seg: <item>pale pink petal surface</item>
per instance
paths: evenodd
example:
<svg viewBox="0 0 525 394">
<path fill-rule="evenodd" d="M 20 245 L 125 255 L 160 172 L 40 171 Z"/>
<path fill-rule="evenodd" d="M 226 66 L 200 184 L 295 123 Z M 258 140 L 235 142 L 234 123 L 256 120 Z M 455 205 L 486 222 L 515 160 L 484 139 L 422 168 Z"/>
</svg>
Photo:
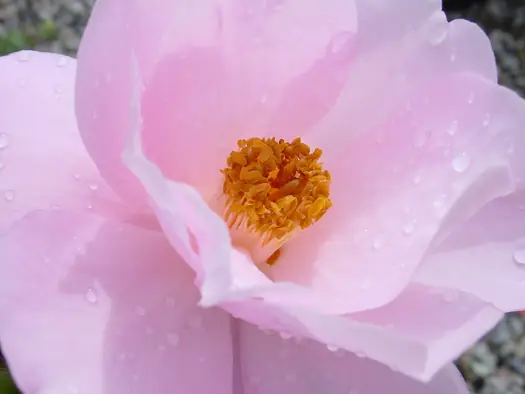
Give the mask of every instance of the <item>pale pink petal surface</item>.
<svg viewBox="0 0 525 394">
<path fill-rule="evenodd" d="M 2 124 L 0 131 L 0 233 L 5 232 L 11 224 L 33 209 L 65 208 L 83 211 L 89 210 L 107 215 L 118 215 L 118 200 L 105 184 L 85 150 L 77 130 L 73 104 L 76 63 L 74 59 L 60 55 L 27 51 L 23 51 L 0 58 L 0 117 Z"/>
<path fill-rule="evenodd" d="M 231 380 L 233 360 L 229 316 L 219 309 L 202 309 L 197 306 L 198 290 L 193 284 L 193 273 L 173 250 L 161 233 L 86 214 L 57 211 L 40 211 L 27 216 L 0 240 L 0 259 L 2 266 L 0 285 L 0 338 L 13 375 L 22 391 L 28 393 L 49 393 L 138 394 L 153 393 L 232 394 Z"/>
<path fill-rule="evenodd" d="M 524 166 L 523 157 L 525 114 L 524 102 L 515 94 L 503 88 L 486 83 L 472 88 L 472 113 L 464 112 L 463 119 L 458 119 L 458 135 L 468 133 L 474 124 L 481 122 L 481 136 L 487 139 L 477 141 L 480 151 L 486 156 L 476 160 L 472 158 L 472 164 L 491 161 L 502 170 L 510 172 L 512 185 L 509 195 L 492 201 L 479 212 L 475 208 L 480 195 L 489 192 L 494 192 L 499 185 L 495 166 L 493 173 L 486 173 L 486 183 L 480 184 L 469 194 L 463 196 L 460 204 L 455 210 L 454 214 L 462 213 L 469 221 L 462 226 L 442 234 L 441 238 L 446 240 L 443 245 L 437 245 L 430 250 L 427 257 L 417 273 L 415 280 L 437 286 L 446 285 L 471 293 L 505 311 L 524 309 L 525 273 L 522 268 L 525 257 L 522 253 L 525 233 L 523 225 L 525 197 L 523 192 Z"/>
<path fill-rule="evenodd" d="M 146 88 L 143 105 L 145 129 L 145 153 L 159 165 L 165 174 L 182 181 L 190 181 L 209 197 L 217 191 L 209 186 L 215 186 L 226 155 L 242 136 L 277 134 L 294 136 L 325 114 L 327 104 L 335 100 L 343 86 L 351 57 L 356 23 L 353 1 L 330 0 L 321 7 L 314 1 L 283 0 L 266 2 L 210 0 L 196 6 L 190 1 L 157 1 L 153 4 L 105 0 L 97 3 L 79 54 L 81 61 L 78 82 L 77 110 L 80 128 L 87 147 L 104 176 L 119 190 L 141 190 L 122 179 L 129 178 L 119 160 L 127 130 L 125 97 L 130 95 L 129 64 L 132 44 Z M 116 56 L 101 59 L 96 53 L 109 52 Z M 116 19 L 119 30 L 112 29 Z M 132 193 L 130 198 L 139 198 L 139 194 Z M 125 35 L 127 44 L 120 46 Z"/>
<path fill-rule="evenodd" d="M 525 217 L 524 213 L 525 195 L 522 190 L 509 196 L 495 200 L 486 207 L 471 220 L 451 235 L 443 245 L 434 249 L 424 261 L 415 279 L 420 282 L 438 286 L 446 283 L 450 286 L 471 293 L 505 311 L 525 310 L 525 273 L 524 269 L 525 259 Z"/>
<path fill-rule="evenodd" d="M 242 366 L 242 375 L 238 377 L 242 384 L 244 394 L 271 394 L 278 393 L 311 394 L 325 393 L 336 394 L 368 394 L 391 393 L 422 394 L 467 394 L 468 390 L 459 373 L 453 365 L 447 365 L 428 383 L 417 382 L 373 361 L 367 360 L 351 354 L 329 349 L 310 341 L 297 341 L 293 339 L 283 339 L 275 334 L 266 334 L 248 323 L 239 323 L 238 349 L 240 362 Z"/>
<path fill-rule="evenodd" d="M 513 192 L 525 169 L 518 151 L 523 138 L 520 132 L 525 105 L 515 94 L 475 75 L 458 74 L 434 80 L 422 85 L 417 92 L 405 101 L 399 103 L 396 115 L 379 125 L 358 136 L 345 135 L 324 140 L 325 165 L 332 173 L 332 200 L 334 205 L 323 220 L 284 247 L 281 259 L 272 271 L 274 279 L 300 283 L 326 294 L 347 294 L 347 312 L 378 306 L 394 298 L 407 284 L 432 244 L 436 244 L 493 199 Z M 516 146 L 516 154 L 508 155 L 510 145 Z M 312 139 L 321 139 L 313 134 Z"/>
<path fill-rule="evenodd" d="M 475 340 L 493 327 L 502 316 L 502 312 L 470 295 L 439 288 L 409 287 L 391 303 L 380 308 L 353 315 L 342 316 L 332 314 L 333 300 L 321 297 L 307 288 L 293 283 L 274 283 L 261 273 L 246 255 L 229 246 L 225 225 L 206 206 L 198 194 L 181 183 L 166 180 L 156 166 L 147 160 L 141 152 L 140 141 L 140 118 L 135 121 L 136 127 L 124 156 L 124 161 L 142 182 L 151 199 L 160 223 L 173 246 L 187 256 L 186 260 L 199 274 L 202 299 L 201 303 L 208 305 L 220 305 L 235 316 L 265 329 L 277 330 L 285 337 L 307 337 L 329 346 L 333 346 L 370 357 L 418 379 L 428 380 L 445 364 L 453 360 Z M 134 102 L 131 106 L 135 115 L 140 114 L 140 108 Z M 366 287 L 359 290 L 366 294 L 373 281 Z"/>
</svg>

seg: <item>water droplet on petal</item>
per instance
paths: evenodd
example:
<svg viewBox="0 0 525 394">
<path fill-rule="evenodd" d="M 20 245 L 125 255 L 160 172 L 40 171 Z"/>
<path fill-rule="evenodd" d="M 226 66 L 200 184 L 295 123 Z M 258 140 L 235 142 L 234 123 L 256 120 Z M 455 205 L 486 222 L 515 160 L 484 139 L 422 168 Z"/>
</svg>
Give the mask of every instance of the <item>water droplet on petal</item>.
<svg viewBox="0 0 525 394">
<path fill-rule="evenodd" d="M 255 375 L 254 375 L 249 378 L 249 384 L 252 386 L 256 386 L 261 383 L 261 378 L 259 376 Z"/>
<path fill-rule="evenodd" d="M 468 155 L 464 152 L 455 157 L 452 161 L 452 166 L 455 171 L 459 173 L 461 173 L 465 172 L 468 168 L 470 164 L 470 159 Z"/>
<path fill-rule="evenodd" d="M 85 292 L 85 297 L 86 301 L 92 304 L 96 304 L 98 301 L 98 297 L 96 291 L 93 289 L 88 289 L 86 293 Z"/>
<path fill-rule="evenodd" d="M 525 265 L 525 248 L 522 247 L 517 249 L 513 252 L 513 258 L 515 262 L 516 263 L 520 265 Z"/>
<path fill-rule="evenodd" d="M 443 295 L 443 300 L 450 303 L 455 301 L 459 298 L 459 294 L 457 291 L 453 290 L 447 290 Z"/>
<path fill-rule="evenodd" d="M 448 34 L 448 23 L 443 13 L 440 12 L 435 14 L 432 18 L 433 20 L 431 24 L 427 33 L 427 38 L 428 42 L 432 45 L 439 45 L 444 41 Z"/>
<path fill-rule="evenodd" d="M 9 146 L 9 137 L 8 135 L 4 133 L 0 133 L 0 149 L 4 149 Z"/>
<path fill-rule="evenodd" d="M 470 92 L 470 93 L 467 100 L 468 104 L 472 104 L 474 102 L 475 98 L 475 94 L 474 92 Z"/>
<path fill-rule="evenodd" d="M 58 67 L 62 67 L 66 66 L 68 62 L 68 58 L 65 56 L 59 56 L 56 64 Z"/>
<path fill-rule="evenodd" d="M 378 250 L 382 248 L 383 244 L 383 236 L 380 235 L 376 237 L 373 242 L 373 249 Z"/>
<path fill-rule="evenodd" d="M 342 52 L 346 49 L 347 49 L 353 37 L 351 33 L 343 32 L 344 33 L 340 33 L 333 37 L 332 41 L 330 43 L 330 49 L 332 53 L 337 54 Z"/>
<path fill-rule="evenodd" d="M 364 280 L 360 283 L 359 288 L 363 291 L 368 291 L 370 288 L 372 284 L 370 280 Z"/>
<path fill-rule="evenodd" d="M 166 297 L 165 299 L 165 303 L 167 307 L 172 308 L 175 306 L 175 299 L 172 297 Z"/>
<path fill-rule="evenodd" d="M 11 190 L 8 190 L 4 191 L 4 197 L 5 201 L 9 202 L 13 202 L 14 201 L 16 196 L 15 191 Z"/>
<path fill-rule="evenodd" d="M 340 349 L 336 346 L 330 345 L 327 345 L 327 349 L 331 352 L 336 352 Z"/>
<path fill-rule="evenodd" d="M 414 185 L 418 185 L 420 184 L 422 180 L 421 175 L 417 174 L 415 176 L 414 174 L 413 180 L 412 178 Z"/>
<path fill-rule="evenodd" d="M 456 134 L 458 130 L 458 122 L 459 121 L 455 120 L 454 121 L 453 120 L 447 130 L 447 133 L 452 136 Z"/>
<path fill-rule="evenodd" d="M 67 393 L 70 394 L 80 394 L 80 389 L 75 386 L 69 386 Z"/>
<path fill-rule="evenodd" d="M 172 346 L 177 346 L 180 340 L 180 336 L 176 333 L 172 332 L 174 333 L 169 333 L 167 336 L 167 342 Z"/>
<path fill-rule="evenodd" d="M 295 381 L 296 381 L 297 377 L 298 376 L 294 373 L 287 373 L 285 376 L 285 378 L 286 382 L 291 383 Z"/>
<path fill-rule="evenodd" d="M 77 173 L 73 175 L 73 176 L 76 181 L 80 180 L 81 177 L 80 174 Z"/>
<path fill-rule="evenodd" d="M 201 315 L 196 315 L 189 320 L 189 323 L 188 323 L 191 328 L 198 329 L 202 327 L 203 319 Z"/>
<path fill-rule="evenodd" d="M 17 58 L 19 62 L 26 62 L 28 61 L 30 57 L 29 52 L 25 51 L 24 51 L 17 53 Z"/>
<path fill-rule="evenodd" d="M 406 235 L 410 235 L 414 232 L 415 228 L 415 223 L 416 222 L 412 221 L 403 226 L 403 233 Z"/>
<path fill-rule="evenodd" d="M 284 340 L 287 340 L 292 338 L 292 335 L 290 333 L 284 332 L 279 332 L 280 337 Z"/>
<path fill-rule="evenodd" d="M 489 113 L 485 113 L 484 118 L 483 116 L 482 124 L 484 127 L 488 127 L 490 125 L 491 119 L 491 114 Z"/>
<path fill-rule="evenodd" d="M 428 141 L 430 137 L 431 131 L 431 130 L 427 128 L 418 132 L 416 135 L 414 142 L 415 147 L 420 148 L 424 146 Z"/>
<path fill-rule="evenodd" d="M 89 189 L 93 191 L 96 191 L 98 189 L 98 185 L 96 183 L 93 183 L 89 184 Z"/>
</svg>

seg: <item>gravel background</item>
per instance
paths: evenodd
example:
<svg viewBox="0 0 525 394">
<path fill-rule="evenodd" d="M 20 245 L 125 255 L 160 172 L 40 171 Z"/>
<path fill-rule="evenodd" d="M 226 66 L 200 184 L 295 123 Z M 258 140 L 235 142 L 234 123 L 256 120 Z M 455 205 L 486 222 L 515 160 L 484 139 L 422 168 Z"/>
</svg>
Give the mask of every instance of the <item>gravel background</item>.
<svg viewBox="0 0 525 394">
<path fill-rule="evenodd" d="M 509 314 L 492 332 L 465 353 L 457 363 L 471 387 L 472 393 L 489 394 L 525 394 L 525 319 L 517 314 Z M 481 25 L 490 36 L 499 63 L 501 83 L 515 90 L 525 98 L 525 0 L 488 0 L 480 1 L 458 0 L 445 0 L 448 16 L 452 18 L 464 17 Z M 91 9 L 95 0 L 0 0 L 0 37 L 14 30 L 20 30 L 30 35 L 34 33 L 35 27 L 45 21 L 52 21 L 57 27 L 57 34 L 52 38 L 40 40 L 35 44 L 37 49 L 74 55 Z"/>
</svg>

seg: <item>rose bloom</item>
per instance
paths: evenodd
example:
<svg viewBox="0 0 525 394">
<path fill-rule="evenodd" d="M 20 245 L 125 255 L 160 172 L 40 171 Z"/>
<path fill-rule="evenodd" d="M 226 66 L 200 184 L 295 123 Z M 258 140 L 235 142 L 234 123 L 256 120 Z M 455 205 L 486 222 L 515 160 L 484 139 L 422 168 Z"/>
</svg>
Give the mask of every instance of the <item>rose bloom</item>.
<svg viewBox="0 0 525 394">
<path fill-rule="evenodd" d="M 497 71 L 489 40 L 477 26 L 461 19 L 448 23 L 437 0 L 98 0 L 76 60 L 61 55 L 24 51 L 0 58 L 0 341 L 18 387 L 26 394 L 385 394 L 466 394 L 467 388 L 451 361 L 498 322 L 504 312 L 525 307 L 525 243 L 524 147 L 525 105 L 518 96 L 497 84 Z"/>
</svg>

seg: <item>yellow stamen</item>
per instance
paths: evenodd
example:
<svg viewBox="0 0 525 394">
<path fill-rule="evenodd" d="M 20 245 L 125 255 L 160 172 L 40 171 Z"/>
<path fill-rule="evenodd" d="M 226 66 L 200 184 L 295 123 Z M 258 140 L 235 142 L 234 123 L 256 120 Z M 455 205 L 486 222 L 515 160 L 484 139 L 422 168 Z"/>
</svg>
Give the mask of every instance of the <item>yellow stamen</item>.
<svg viewBox="0 0 525 394">
<path fill-rule="evenodd" d="M 221 171 L 224 175 L 223 192 L 226 198 L 226 207 L 225 218 L 230 228 L 243 226 L 259 235 L 263 246 L 275 240 L 280 244 L 290 237 L 292 232 L 308 227 L 320 219 L 332 205 L 329 197 L 330 191 L 330 175 L 319 162 L 322 152 L 319 148 L 313 151 L 298 138 L 290 142 L 273 138 L 252 138 L 238 141 L 239 150 L 231 152 L 227 160 L 227 167 Z M 268 264 L 274 264 L 281 253 L 277 251 L 268 258 Z"/>
</svg>

